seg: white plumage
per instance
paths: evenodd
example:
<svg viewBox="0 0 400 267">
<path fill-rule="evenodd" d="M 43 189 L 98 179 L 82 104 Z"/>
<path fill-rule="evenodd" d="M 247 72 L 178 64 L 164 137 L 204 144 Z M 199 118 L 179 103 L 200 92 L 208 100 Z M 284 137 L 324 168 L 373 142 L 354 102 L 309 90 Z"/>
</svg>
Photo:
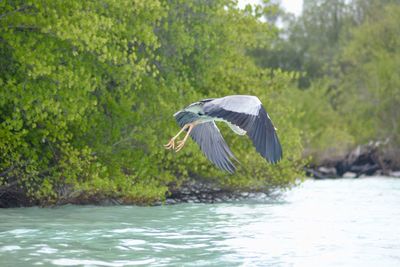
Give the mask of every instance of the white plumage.
<svg viewBox="0 0 400 267">
<path fill-rule="evenodd" d="M 257 97 L 246 95 L 234 95 L 213 99 L 205 99 L 194 103 L 174 114 L 174 117 L 183 129 L 175 136 L 174 136 L 166 146 L 167 149 L 174 149 L 178 151 L 183 147 L 189 135 L 196 141 L 207 158 L 220 168 L 231 173 L 235 172 L 235 167 L 231 160 L 236 159 L 224 140 L 214 121 L 221 121 L 227 123 L 230 128 L 237 134 L 242 135 L 247 134 L 252 141 L 257 151 L 268 161 L 272 163 L 278 162 L 282 157 L 282 149 L 274 127 L 268 114 Z M 184 139 L 178 142 L 176 149 L 174 141 L 184 130 L 188 131 Z"/>
<path fill-rule="evenodd" d="M 247 114 L 250 115 L 257 115 L 262 104 L 260 100 L 256 97 L 255 96 L 243 95 L 231 95 L 233 96 L 228 96 L 216 99 L 212 101 L 212 104 L 224 109 L 228 111 L 230 111 Z"/>
</svg>

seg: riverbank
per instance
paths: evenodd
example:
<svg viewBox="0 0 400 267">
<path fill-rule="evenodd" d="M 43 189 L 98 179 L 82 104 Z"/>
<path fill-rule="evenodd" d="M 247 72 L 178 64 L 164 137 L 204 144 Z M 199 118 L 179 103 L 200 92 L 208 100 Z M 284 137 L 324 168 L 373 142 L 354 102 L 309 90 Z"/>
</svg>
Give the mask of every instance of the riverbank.
<svg viewBox="0 0 400 267">
<path fill-rule="evenodd" d="M 6 191 L 0 194 L 0 208 L 28 207 L 35 206 L 60 206 L 69 204 L 80 205 L 98 205 L 102 206 L 119 205 L 139 205 L 149 206 L 168 205 L 182 203 L 214 203 L 236 201 L 252 198 L 263 199 L 271 199 L 275 197 L 274 190 L 268 191 L 269 190 L 262 191 L 258 190 L 250 191 L 245 191 L 227 187 L 223 187 L 214 182 L 203 179 L 197 178 L 195 179 L 190 179 L 182 183 L 179 187 L 175 186 L 171 186 L 164 200 L 156 200 L 150 203 L 141 203 L 125 197 L 115 197 L 102 194 L 88 194 L 79 191 L 71 192 L 64 197 L 59 199 L 54 203 L 44 204 L 33 200 L 27 197 L 22 190 L 17 188 L 11 191 Z"/>
<path fill-rule="evenodd" d="M 67 204 L 86 205 L 157 205 L 185 203 L 213 203 L 242 200 L 248 198 L 267 199 L 274 198 L 277 190 L 264 191 L 256 190 L 240 190 L 228 187 L 223 187 L 212 181 L 197 177 L 189 179 L 178 186 L 174 185 L 169 185 L 169 191 L 164 200 L 155 200 L 151 202 L 141 203 L 125 197 L 117 197 L 101 194 L 88 194 L 85 192 L 77 191 L 66 193 L 63 197 L 52 203 L 45 204 L 29 199 L 21 188 L 13 184 L 6 186 L 0 187 L 0 208 L 36 206 L 41 205 L 58 206 Z M 342 157 L 334 159 L 324 160 L 317 164 L 310 164 L 304 168 L 306 176 L 317 179 L 357 178 L 367 176 L 387 176 L 400 178 L 400 160 L 396 156 L 399 151 L 391 150 L 385 143 L 377 142 L 371 142 L 365 145 L 360 145 Z"/>
<path fill-rule="evenodd" d="M 393 148 L 389 147 L 387 143 L 377 141 L 376 143 L 372 141 L 367 144 L 358 146 L 343 156 L 335 159 L 325 159 L 318 163 L 311 164 L 304 168 L 307 176 L 317 179 L 346 178 L 356 178 L 366 176 L 383 176 L 396 177 L 400 178 L 400 166 L 399 151 Z"/>
</svg>

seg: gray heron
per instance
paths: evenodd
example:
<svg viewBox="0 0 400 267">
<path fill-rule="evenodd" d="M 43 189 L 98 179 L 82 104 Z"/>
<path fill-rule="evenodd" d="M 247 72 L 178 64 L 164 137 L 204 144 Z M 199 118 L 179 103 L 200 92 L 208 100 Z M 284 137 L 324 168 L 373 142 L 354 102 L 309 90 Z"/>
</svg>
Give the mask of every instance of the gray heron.
<svg viewBox="0 0 400 267">
<path fill-rule="evenodd" d="M 264 108 L 260 100 L 255 96 L 243 95 L 233 95 L 220 98 L 205 99 L 191 104 L 173 115 L 181 129 L 165 146 L 166 149 L 172 149 L 177 152 L 181 150 L 190 135 L 194 141 L 198 144 L 207 158 L 219 168 L 230 173 L 234 172 L 236 168 L 231 159 L 237 160 L 227 145 L 214 121 L 221 121 L 227 124 L 236 134 L 243 135 L 247 134 L 255 147 L 257 152 L 270 163 L 277 163 L 282 157 L 282 149 L 274 126 L 268 114 Z M 175 146 L 175 141 L 185 130 L 187 132 L 183 139 L 177 142 L 177 146 Z"/>
</svg>

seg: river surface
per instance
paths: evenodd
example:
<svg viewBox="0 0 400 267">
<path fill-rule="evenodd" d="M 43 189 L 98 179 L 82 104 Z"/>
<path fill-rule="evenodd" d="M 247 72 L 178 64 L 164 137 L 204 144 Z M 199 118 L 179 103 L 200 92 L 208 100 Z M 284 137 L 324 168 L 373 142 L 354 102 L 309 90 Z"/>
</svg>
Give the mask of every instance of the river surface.
<svg viewBox="0 0 400 267">
<path fill-rule="evenodd" d="M 0 210 L 0 266 L 274 266 L 400 266 L 400 179 L 382 178 L 364 178 L 358 179 L 325 180 L 321 181 L 309 180 L 283 195 L 281 199 L 272 201 L 254 200 L 215 204 L 181 204 L 169 206 L 149 207 L 121 206 L 109 207 L 83 206 L 66 206 L 54 208 L 24 208 Z"/>
</svg>

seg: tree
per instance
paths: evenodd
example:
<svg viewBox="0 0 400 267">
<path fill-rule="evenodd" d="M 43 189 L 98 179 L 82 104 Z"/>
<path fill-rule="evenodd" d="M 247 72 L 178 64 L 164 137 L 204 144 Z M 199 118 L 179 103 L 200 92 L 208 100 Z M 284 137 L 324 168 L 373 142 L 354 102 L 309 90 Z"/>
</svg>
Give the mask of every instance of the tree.
<svg viewBox="0 0 400 267">
<path fill-rule="evenodd" d="M 246 54 L 248 48 L 266 45 L 257 35 L 272 36 L 274 32 L 269 25 L 258 21 L 252 12 L 237 10 L 235 1 L 153 1 L 135 0 L 113 1 L 60 1 L 43 0 L 39 1 L 0 1 L 0 154 L 0 200 L 44 204 L 77 201 L 82 202 L 111 197 L 126 203 L 150 203 L 164 199 L 170 187 L 179 187 L 185 179 L 200 177 L 214 181 L 233 190 L 247 189 L 268 191 L 278 187 L 290 187 L 299 175 L 301 167 L 299 133 L 293 124 L 294 110 L 285 106 L 285 95 L 290 86 L 291 73 L 275 73 L 272 78 L 269 71 L 258 68 Z M 276 167 L 268 166 L 256 153 L 250 143 L 228 135 L 245 167 L 233 177 L 218 171 L 207 161 L 193 143 L 176 155 L 165 151 L 162 144 L 177 128 L 171 114 L 188 104 L 199 99 L 237 93 L 255 94 L 259 96 L 267 106 L 273 101 L 274 105 L 269 111 L 284 134 L 282 142 L 289 157 Z"/>
<path fill-rule="evenodd" d="M 400 76 L 398 70 L 400 70 L 400 33 L 399 29 L 400 9 L 399 4 L 390 4 L 376 10 L 358 27 L 353 30 L 352 38 L 344 49 L 341 58 L 342 75 L 341 80 L 341 91 L 342 113 L 351 112 L 352 116 L 346 116 L 349 124 L 360 142 L 365 142 L 372 138 L 377 139 L 389 139 L 397 148 L 400 144 L 399 127 L 400 116 L 399 99 Z M 354 110 L 354 103 L 357 103 L 358 108 Z"/>
</svg>

